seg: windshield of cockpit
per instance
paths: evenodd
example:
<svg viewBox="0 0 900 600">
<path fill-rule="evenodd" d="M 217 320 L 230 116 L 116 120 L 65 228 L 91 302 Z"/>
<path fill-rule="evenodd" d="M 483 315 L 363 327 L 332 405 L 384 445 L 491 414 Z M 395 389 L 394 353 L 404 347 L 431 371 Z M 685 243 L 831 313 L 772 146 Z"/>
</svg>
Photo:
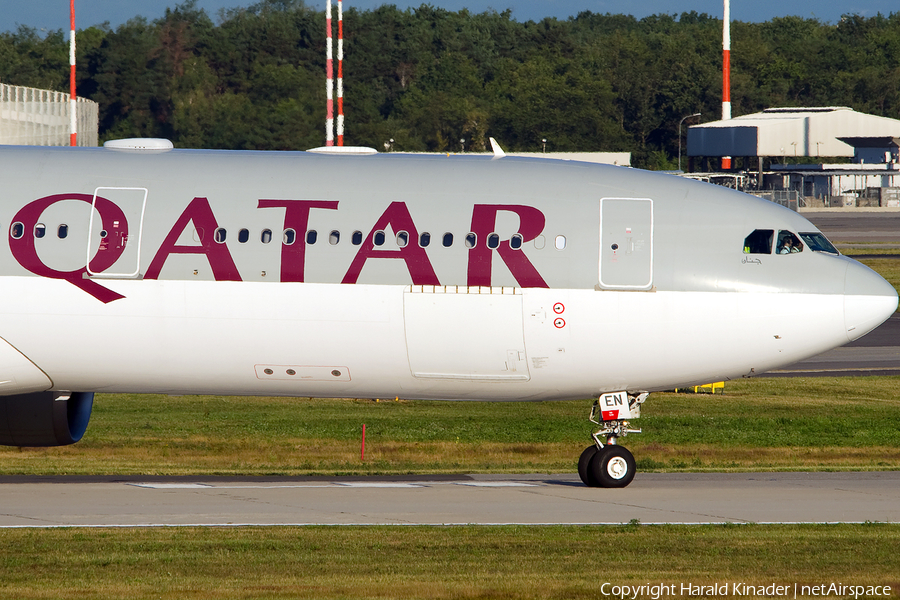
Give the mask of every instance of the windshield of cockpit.
<svg viewBox="0 0 900 600">
<path fill-rule="evenodd" d="M 756 229 L 744 239 L 743 250 L 744 254 L 770 254 L 774 253 L 779 254 L 799 254 L 808 248 L 810 251 L 838 255 L 838 251 L 821 232 L 800 232 L 799 235 L 787 230 L 778 230 L 777 235 L 775 229 Z"/>
</svg>

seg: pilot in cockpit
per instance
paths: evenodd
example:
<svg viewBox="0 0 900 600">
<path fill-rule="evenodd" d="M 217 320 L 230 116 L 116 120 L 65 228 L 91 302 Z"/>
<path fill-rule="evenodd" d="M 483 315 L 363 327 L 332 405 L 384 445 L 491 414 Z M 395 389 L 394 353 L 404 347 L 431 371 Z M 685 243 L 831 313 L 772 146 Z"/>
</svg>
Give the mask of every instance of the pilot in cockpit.
<svg viewBox="0 0 900 600">
<path fill-rule="evenodd" d="M 778 254 L 800 253 L 803 249 L 803 244 L 792 232 L 782 231 L 779 236 Z"/>
</svg>

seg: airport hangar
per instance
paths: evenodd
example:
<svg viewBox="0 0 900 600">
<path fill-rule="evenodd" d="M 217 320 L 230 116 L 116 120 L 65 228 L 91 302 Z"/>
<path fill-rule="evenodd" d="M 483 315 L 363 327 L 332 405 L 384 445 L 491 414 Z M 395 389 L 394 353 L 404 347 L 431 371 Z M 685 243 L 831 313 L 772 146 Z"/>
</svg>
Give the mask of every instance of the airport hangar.
<svg viewBox="0 0 900 600">
<path fill-rule="evenodd" d="M 860 113 L 846 107 L 815 107 L 811 108 L 771 108 L 761 112 L 689 127 L 687 133 L 687 153 L 690 164 L 709 163 L 709 159 L 728 156 L 741 158 L 742 168 L 731 172 L 688 172 L 685 176 L 727 185 L 746 191 L 763 191 L 788 193 L 801 206 L 867 206 L 900 207 L 900 120 Z M 828 157 L 833 162 L 819 161 Z"/>
</svg>

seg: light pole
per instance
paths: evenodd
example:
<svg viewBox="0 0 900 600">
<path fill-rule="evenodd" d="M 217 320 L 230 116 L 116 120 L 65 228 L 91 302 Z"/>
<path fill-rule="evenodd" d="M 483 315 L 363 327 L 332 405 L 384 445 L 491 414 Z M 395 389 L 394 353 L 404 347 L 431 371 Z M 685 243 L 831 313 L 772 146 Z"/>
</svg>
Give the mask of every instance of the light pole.
<svg viewBox="0 0 900 600">
<path fill-rule="evenodd" d="M 70 0 L 70 81 L 69 115 L 70 119 L 70 146 L 75 147 L 77 144 L 77 107 L 76 82 L 76 76 L 75 17 L 75 7 L 74 0 Z"/>
<path fill-rule="evenodd" d="M 546 154 L 546 148 L 547 140 L 546 138 L 542 138 L 542 153 Z"/>
<path fill-rule="evenodd" d="M 681 171 L 682 142 L 682 125 L 685 120 L 689 118 L 702 116 L 700 112 L 683 117 L 679 122 L 678 139 L 679 144 L 678 163 L 678 170 Z"/>
</svg>

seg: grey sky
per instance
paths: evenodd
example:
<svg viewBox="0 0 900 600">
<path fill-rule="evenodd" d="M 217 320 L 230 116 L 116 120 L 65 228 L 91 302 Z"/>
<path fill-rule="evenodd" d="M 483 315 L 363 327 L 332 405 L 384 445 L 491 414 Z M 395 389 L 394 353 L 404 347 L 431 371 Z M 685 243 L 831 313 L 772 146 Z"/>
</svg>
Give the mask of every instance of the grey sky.
<svg viewBox="0 0 900 600">
<path fill-rule="evenodd" d="M 509 8 L 513 10 L 513 18 L 520 21 L 537 20 L 548 16 L 566 18 L 586 10 L 598 13 L 631 14 L 639 18 L 652 14 L 666 13 L 675 14 L 692 10 L 717 16 L 723 13 L 723 0 L 645 0 L 641 2 L 628 2 L 605 0 L 430 0 L 429 4 L 451 10 L 466 8 L 474 12 L 482 12 L 489 9 L 503 10 Z M 844 14 L 857 14 L 868 17 L 880 13 L 887 15 L 900 10 L 897 0 L 826 0 L 791 2 L 780 0 L 732 0 L 732 19 L 743 21 L 766 21 L 774 17 L 793 15 L 834 23 Z M 76 0 L 76 28 L 80 29 L 107 21 L 115 28 L 132 17 L 140 15 L 152 20 L 163 16 L 166 8 L 177 5 L 176 0 Z M 0 13 L 0 31 L 14 30 L 19 24 L 42 30 L 69 29 L 69 0 L 3 0 L 4 5 Z M 246 0 L 199 0 L 198 6 L 204 9 L 215 19 L 220 9 L 247 6 L 254 2 Z M 367 10 L 387 3 L 381 0 L 349 0 L 345 5 Z M 421 5 L 422 1 L 398 0 L 390 3 L 403 8 Z M 324 8 L 324 0 L 308 0 L 309 5 Z"/>
</svg>

